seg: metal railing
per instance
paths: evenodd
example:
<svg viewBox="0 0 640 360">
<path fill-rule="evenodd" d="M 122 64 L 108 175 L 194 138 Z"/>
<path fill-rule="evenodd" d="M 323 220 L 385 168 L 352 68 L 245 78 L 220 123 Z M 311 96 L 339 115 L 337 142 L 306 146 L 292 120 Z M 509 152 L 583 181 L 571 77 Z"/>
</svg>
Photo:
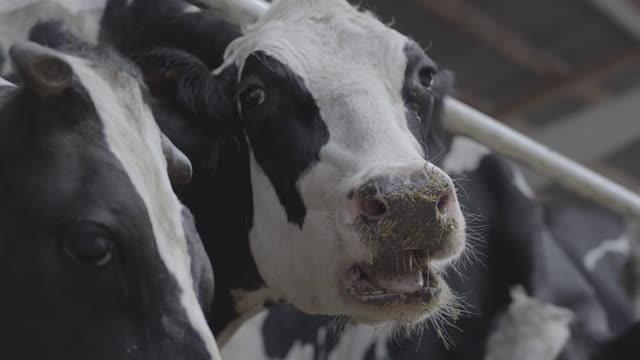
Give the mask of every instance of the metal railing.
<svg viewBox="0 0 640 360">
<path fill-rule="evenodd" d="M 526 166 L 556 182 L 566 188 L 598 203 L 604 207 L 635 220 L 640 219 L 640 199 L 639 195 L 556 152 L 490 117 L 452 98 L 448 98 L 445 103 L 444 116 L 444 127 L 453 134 L 468 137 L 498 153 Z M 206 8 L 239 25 L 244 25 L 254 21 L 269 9 L 269 3 L 262 0 L 190 0 L 194 5 Z"/>
</svg>

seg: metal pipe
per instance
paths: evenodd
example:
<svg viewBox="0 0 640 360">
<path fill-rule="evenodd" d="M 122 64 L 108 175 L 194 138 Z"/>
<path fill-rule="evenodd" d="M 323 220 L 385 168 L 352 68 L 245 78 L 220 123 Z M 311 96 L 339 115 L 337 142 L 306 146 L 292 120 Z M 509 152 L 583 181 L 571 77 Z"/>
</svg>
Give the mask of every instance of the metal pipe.
<svg viewBox="0 0 640 360">
<path fill-rule="evenodd" d="M 486 146 L 495 152 L 519 162 L 548 177 L 566 188 L 594 201 L 615 212 L 640 219 L 640 196 L 606 178 L 558 153 L 522 134 L 502 124 L 490 117 L 452 98 L 447 98 L 445 102 L 445 117 L 444 125 L 447 130 L 457 135 L 466 136 Z"/>
<path fill-rule="evenodd" d="M 188 0 L 186 1 L 198 7 L 210 10 L 211 11 L 232 23 L 243 26 L 253 22 L 258 18 L 268 9 L 269 5 L 266 1 L 260 0 Z"/>
<path fill-rule="evenodd" d="M 468 137 L 486 146 L 495 152 L 519 162 L 548 177 L 566 188 L 594 201 L 607 208 L 620 214 L 640 219 L 640 196 L 568 158 L 558 153 L 486 115 L 452 98 L 445 99 L 444 127 L 453 134 Z M 192 0 L 241 25 L 245 25 L 254 21 L 268 9 L 269 4 L 262 0 Z"/>
</svg>

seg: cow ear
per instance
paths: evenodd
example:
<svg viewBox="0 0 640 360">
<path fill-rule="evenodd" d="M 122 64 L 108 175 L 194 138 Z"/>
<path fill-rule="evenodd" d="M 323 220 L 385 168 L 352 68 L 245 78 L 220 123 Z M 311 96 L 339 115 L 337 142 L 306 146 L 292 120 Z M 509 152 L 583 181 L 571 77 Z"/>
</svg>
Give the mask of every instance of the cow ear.
<svg viewBox="0 0 640 360">
<path fill-rule="evenodd" d="M 192 166 L 190 161 L 185 154 L 181 151 L 163 134 L 161 134 L 161 141 L 163 153 L 167 163 L 167 169 L 170 180 L 174 186 L 182 186 L 187 184 L 190 182 L 192 174 Z"/>
<path fill-rule="evenodd" d="M 60 53 L 32 42 L 27 42 L 19 44 L 13 45 L 8 52 L 16 70 L 23 81 L 24 87 L 43 97 L 53 96 L 61 93 L 72 86 L 73 78 L 73 71 L 71 67 L 62 57 Z"/>
<path fill-rule="evenodd" d="M 192 79 L 200 79 L 210 77 L 210 73 L 206 65 L 193 55 L 180 50 L 168 48 L 156 48 L 151 50 L 132 55 L 134 62 L 138 65 L 142 72 L 145 81 L 151 92 L 155 96 L 174 96 L 182 82 Z"/>
<path fill-rule="evenodd" d="M 189 119 L 193 125 L 225 131 L 238 125 L 233 121 L 234 116 L 233 95 L 236 83 L 235 78 L 237 72 L 229 67 L 229 71 L 214 76 L 208 68 L 200 59 L 189 53 L 180 50 L 167 48 L 157 48 L 131 56 L 143 73 L 145 81 L 152 95 L 161 101 L 174 106 Z"/>
</svg>

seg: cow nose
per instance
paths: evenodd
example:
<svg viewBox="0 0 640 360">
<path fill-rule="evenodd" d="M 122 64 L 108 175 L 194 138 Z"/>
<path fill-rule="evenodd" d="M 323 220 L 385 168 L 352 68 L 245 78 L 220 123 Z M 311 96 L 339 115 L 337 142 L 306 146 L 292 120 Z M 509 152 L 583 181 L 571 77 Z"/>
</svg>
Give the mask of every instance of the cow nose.
<svg viewBox="0 0 640 360">
<path fill-rule="evenodd" d="M 453 244 L 454 235 L 464 226 L 452 181 L 448 175 L 432 164 L 418 167 L 386 169 L 382 174 L 367 178 L 361 185 L 353 189 L 349 197 L 349 210 L 351 222 L 363 241 L 379 251 L 393 252 L 402 251 L 407 249 L 424 250 L 434 259 L 446 258 L 455 252 L 458 247 Z"/>
<path fill-rule="evenodd" d="M 368 221 L 379 221 L 389 217 L 399 218 L 410 213 L 428 221 L 432 218 L 446 216 L 454 211 L 456 205 L 454 188 L 450 178 L 442 171 L 431 164 L 408 175 L 397 174 L 381 175 L 370 178 L 355 190 L 352 195 L 358 215 Z"/>
</svg>

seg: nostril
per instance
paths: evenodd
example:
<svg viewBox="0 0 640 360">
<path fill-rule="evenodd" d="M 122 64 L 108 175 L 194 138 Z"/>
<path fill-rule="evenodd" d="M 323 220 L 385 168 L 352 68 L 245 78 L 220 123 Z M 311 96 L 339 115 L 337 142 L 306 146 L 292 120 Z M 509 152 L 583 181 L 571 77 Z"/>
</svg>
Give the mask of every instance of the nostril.
<svg viewBox="0 0 640 360">
<path fill-rule="evenodd" d="M 437 209 L 439 213 L 448 213 L 451 203 L 453 199 L 452 197 L 454 196 L 452 190 L 449 190 L 446 194 L 438 199 L 437 204 Z"/>
<path fill-rule="evenodd" d="M 371 219 L 378 219 L 382 217 L 386 213 L 387 209 L 386 205 L 381 201 L 377 199 L 363 199 L 361 202 L 361 210 L 363 214 L 367 217 Z"/>
</svg>

